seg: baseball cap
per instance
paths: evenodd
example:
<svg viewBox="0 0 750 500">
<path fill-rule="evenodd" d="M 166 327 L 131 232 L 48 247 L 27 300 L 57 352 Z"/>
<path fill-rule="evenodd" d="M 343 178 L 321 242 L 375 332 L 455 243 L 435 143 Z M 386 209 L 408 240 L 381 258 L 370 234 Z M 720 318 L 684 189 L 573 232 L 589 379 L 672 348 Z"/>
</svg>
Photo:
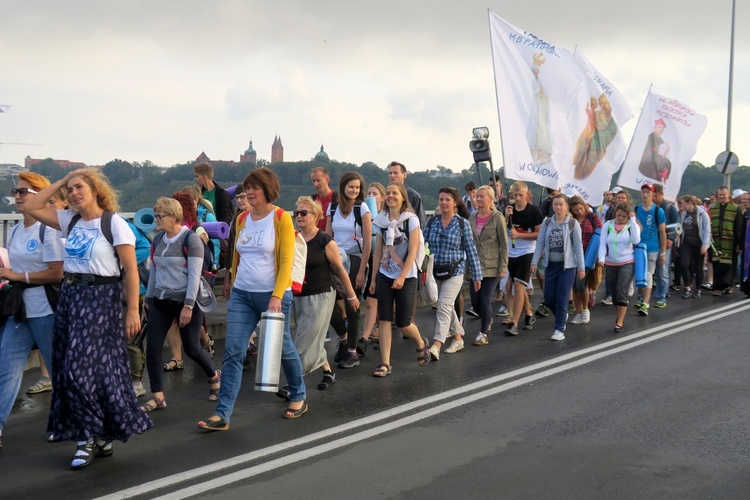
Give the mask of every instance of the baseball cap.
<svg viewBox="0 0 750 500">
<path fill-rule="evenodd" d="M 641 186 L 641 190 L 647 189 L 648 190 L 652 192 L 656 191 L 655 190 L 654 185 L 650 183 L 646 183 Z"/>
<path fill-rule="evenodd" d="M 622 189 L 624 188 L 619 187 L 621 186 L 617 186 L 612 189 L 611 188 L 611 193 L 614 194 L 616 194 L 624 190 Z"/>
<path fill-rule="evenodd" d="M 735 189 L 732 194 L 732 198 L 737 198 L 743 195 L 744 194 L 747 192 L 741 189 Z"/>
</svg>

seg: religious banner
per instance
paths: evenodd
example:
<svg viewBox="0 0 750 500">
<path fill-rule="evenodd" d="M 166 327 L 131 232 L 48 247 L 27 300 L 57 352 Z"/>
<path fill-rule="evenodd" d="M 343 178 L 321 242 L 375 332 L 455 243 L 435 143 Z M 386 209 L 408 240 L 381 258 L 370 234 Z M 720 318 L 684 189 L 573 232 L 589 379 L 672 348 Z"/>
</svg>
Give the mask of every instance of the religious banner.
<svg viewBox="0 0 750 500">
<path fill-rule="evenodd" d="M 638 122 L 618 180 L 619 185 L 639 190 L 644 183 L 657 183 L 663 185 L 666 200 L 676 201 L 680 190 L 682 177 L 697 148 L 697 144 L 707 125 L 707 118 L 678 100 L 654 94 L 650 90 Z"/>
<path fill-rule="evenodd" d="M 489 16 L 497 101 L 505 172 L 508 178 L 534 182 L 545 187 L 558 188 L 561 184 L 560 174 L 571 165 L 574 142 L 569 131 L 567 115 L 579 91 L 585 76 L 585 67 L 577 61 L 570 52 L 536 36 L 512 26 L 490 11 Z"/>
<path fill-rule="evenodd" d="M 626 155 L 627 143 L 621 131 L 621 126 L 633 117 L 631 108 L 613 84 L 592 65 L 577 48 L 574 54 L 576 59 L 586 70 L 586 76 L 573 105 L 568 114 L 569 133 L 573 134 L 573 150 L 572 159 L 561 172 L 560 190 L 567 195 L 579 195 L 591 206 L 601 205 L 603 201 L 603 192 L 609 189 L 612 177 L 619 169 Z"/>
</svg>

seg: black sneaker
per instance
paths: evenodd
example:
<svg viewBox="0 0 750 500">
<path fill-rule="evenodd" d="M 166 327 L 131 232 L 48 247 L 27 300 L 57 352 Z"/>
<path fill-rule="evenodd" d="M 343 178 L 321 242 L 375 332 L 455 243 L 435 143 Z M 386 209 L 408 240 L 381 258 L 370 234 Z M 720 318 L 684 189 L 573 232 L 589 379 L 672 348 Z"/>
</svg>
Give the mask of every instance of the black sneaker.
<svg viewBox="0 0 750 500">
<path fill-rule="evenodd" d="M 348 344 L 345 338 L 344 340 L 339 340 L 337 351 L 334 357 L 334 363 L 338 363 L 342 361 L 347 357 L 348 353 Z"/>
<path fill-rule="evenodd" d="M 478 313 L 471 308 L 470 308 L 465 311 L 465 314 L 471 316 L 475 318 L 479 318 L 480 317 Z"/>
<path fill-rule="evenodd" d="M 354 353 L 348 352 L 346 358 L 342 361 L 338 363 L 338 367 L 344 369 L 353 368 L 360 365 L 360 360 L 359 362 L 358 356 L 356 352 Z"/>
<path fill-rule="evenodd" d="M 356 349 L 357 353 L 360 357 L 365 357 L 368 346 L 368 341 L 363 338 L 360 338 L 357 343 Z"/>
<path fill-rule="evenodd" d="M 524 324 L 523 329 L 526 330 L 532 330 L 534 325 L 537 320 L 535 316 L 533 315 L 526 315 L 524 318 Z"/>
</svg>

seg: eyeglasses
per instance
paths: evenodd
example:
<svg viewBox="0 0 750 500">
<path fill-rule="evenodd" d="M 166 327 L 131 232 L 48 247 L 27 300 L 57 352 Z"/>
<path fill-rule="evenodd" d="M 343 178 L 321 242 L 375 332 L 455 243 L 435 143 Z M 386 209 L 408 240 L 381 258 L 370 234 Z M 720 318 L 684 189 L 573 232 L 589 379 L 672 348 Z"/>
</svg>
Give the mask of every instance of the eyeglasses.
<svg viewBox="0 0 750 500">
<path fill-rule="evenodd" d="M 20 195 L 21 197 L 25 197 L 28 193 L 34 194 L 38 194 L 38 192 L 30 188 L 27 188 L 23 187 L 21 188 L 12 188 L 11 191 L 11 195 L 15 197 L 16 195 Z"/>
<path fill-rule="evenodd" d="M 154 219 L 157 221 L 159 221 L 166 217 L 170 217 L 172 215 L 164 214 L 154 214 Z"/>
<path fill-rule="evenodd" d="M 247 199 L 247 195 L 243 194 L 239 194 L 235 196 L 235 199 L 240 200 L 242 200 Z"/>
<path fill-rule="evenodd" d="M 300 216 L 305 217 L 308 215 L 309 211 L 307 210 L 298 210 L 293 212 L 294 217 L 296 217 Z"/>
</svg>

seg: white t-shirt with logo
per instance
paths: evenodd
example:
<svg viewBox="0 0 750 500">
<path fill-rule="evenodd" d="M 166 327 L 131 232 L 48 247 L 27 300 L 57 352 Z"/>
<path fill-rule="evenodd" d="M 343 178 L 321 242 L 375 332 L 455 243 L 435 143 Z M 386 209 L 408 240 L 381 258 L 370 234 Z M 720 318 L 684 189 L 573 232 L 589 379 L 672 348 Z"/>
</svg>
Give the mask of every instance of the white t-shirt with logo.
<svg viewBox="0 0 750 500">
<path fill-rule="evenodd" d="M 81 217 L 65 240 L 64 268 L 65 272 L 72 273 L 91 274 L 108 277 L 120 275 L 119 263 L 114 248 L 107 240 L 101 230 L 101 217 L 87 222 Z M 124 219 L 117 214 L 113 214 L 111 222 L 111 228 L 114 246 L 123 245 L 135 246 L 135 236 Z M 63 234 L 67 231 L 70 221 L 77 212 L 68 210 L 57 211 L 60 226 Z"/>
<path fill-rule="evenodd" d="M 63 243 L 58 231 L 50 227 L 45 228 L 43 246 L 40 241 L 40 221 L 27 228 L 22 221 L 10 231 L 11 238 L 8 248 L 11 270 L 18 273 L 31 273 L 43 271 L 49 268 L 49 263 L 63 261 L 64 252 Z M 27 318 L 36 318 L 54 314 L 47 300 L 44 285 L 24 290 L 23 298 Z"/>
<path fill-rule="evenodd" d="M 263 293 L 273 291 L 276 281 L 275 248 L 275 237 L 274 218 L 277 212 L 273 209 L 265 218 L 253 222 L 251 215 L 246 218 L 244 227 L 237 236 L 235 248 L 240 257 L 237 273 L 233 286 L 242 291 Z"/>
</svg>

